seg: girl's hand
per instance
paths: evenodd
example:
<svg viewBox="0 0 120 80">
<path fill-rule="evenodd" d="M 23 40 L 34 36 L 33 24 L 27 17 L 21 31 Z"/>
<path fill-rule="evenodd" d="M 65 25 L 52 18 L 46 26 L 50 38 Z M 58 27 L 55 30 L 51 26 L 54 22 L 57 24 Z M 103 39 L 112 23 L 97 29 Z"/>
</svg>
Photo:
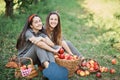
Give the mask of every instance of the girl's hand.
<svg viewBox="0 0 120 80">
<path fill-rule="evenodd" d="M 72 56 L 73 56 L 73 53 L 68 53 Z"/>
<path fill-rule="evenodd" d="M 35 39 L 34 35 L 33 37 L 29 38 L 29 39 L 33 44 L 35 40 Z"/>
</svg>

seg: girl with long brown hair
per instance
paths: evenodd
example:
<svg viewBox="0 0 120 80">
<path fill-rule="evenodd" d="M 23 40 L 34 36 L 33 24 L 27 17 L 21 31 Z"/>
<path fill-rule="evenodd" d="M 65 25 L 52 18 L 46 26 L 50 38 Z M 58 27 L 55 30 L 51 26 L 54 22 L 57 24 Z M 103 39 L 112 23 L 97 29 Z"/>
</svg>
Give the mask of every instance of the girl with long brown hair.
<svg viewBox="0 0 120 80">
<path fill-rule="evenodd" d="M 52 11 L 54 12 L 50 12 L 47 17 L 46 19 L 46 23 L 44 27 L 46 32 L 46 33 L 51 40 L 52 40 L 55 45 L 59 45 L 62 46 L 67 53 L 73 55 L 73 54 L 78 56 L 82 57 L 82 56 L 75 46 L 73 46 L 73 44 L 69 41 L 67 41 L 62 38 L 62 34 L 61 25 L 60 16 L 58 12 L 56 11 Z"/>
</svg>

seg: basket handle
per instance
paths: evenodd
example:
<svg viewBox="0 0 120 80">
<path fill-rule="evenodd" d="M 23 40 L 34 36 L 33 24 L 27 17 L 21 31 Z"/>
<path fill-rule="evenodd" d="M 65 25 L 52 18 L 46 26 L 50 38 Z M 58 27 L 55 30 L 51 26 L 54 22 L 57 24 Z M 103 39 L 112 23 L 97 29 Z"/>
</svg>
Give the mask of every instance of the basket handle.
<svg viewBox="0 0 120 80">
<path fill-rule="evenodd" d="M 19 63 L 21 59 L 26 59 L 30 60 L 32 66 L 33 64 L 33 60 L 31 58 L 27 57 L 23 57 L 19 58 Z M 20 68 L 20 63 L 19 66 Z"/>
</svg>

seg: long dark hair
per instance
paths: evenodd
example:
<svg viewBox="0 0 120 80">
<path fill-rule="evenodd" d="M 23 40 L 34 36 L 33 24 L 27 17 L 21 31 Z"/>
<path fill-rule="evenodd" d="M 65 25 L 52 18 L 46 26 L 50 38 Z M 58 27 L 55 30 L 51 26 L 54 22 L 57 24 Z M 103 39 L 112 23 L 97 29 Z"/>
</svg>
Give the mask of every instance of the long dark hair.
<svg viewBox="0 0 120 80">
<path fill-rule="evenodd" d="M 17 40 L 16 48 L 19 49 L 23 47 L 25 42 L 25 34 L 27 30 L 31 28 L 30 25 L 32 25 L 33 19 L 33 18 L 37 16 L 38 17 L 40 17 L 36 14 L 31 14 L 33 15 L 30 15 L 27 19 L 22 31 L 19 36 Z"/>
<path fill-rule="evenodd" d="M 49 38 L 51 33 L 50 28 L 49 19 L 52 14 L 54 14 L 58 16 L 58 23 L 56 27 L 54 28 L 53 32 L 52 41 L 57 45 L 61 45 L 62 41 L 61 43 L 62 38 L 61 29 L 61 24 L 60 17 L 57 11 L 52 11 L 54 12 L 50 12 L 47 17 L 46 20 L 45 29 L 46 27 L 46 32 Z"/>
</svg>

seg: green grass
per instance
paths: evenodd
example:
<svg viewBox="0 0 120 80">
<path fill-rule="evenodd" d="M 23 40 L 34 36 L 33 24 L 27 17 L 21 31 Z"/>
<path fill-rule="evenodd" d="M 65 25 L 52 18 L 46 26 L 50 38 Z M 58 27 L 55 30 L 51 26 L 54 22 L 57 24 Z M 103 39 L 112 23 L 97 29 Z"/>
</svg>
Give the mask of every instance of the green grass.
<svg viewBox="0 0 120 80">
<path fill-rule="evenodd" d="M 24 14 L 20 14 L 16 13 L 14 17 L 12 19 L 3 17 L 1 14 L 0 19 L 0 76 L 1 80 L 15 80 L 14 75 L 14 69 L 9 69 L 5 68 L 5 64 L 7 63 L 9 57 L 15 54 L 17 54 L 17 49 L 16 51 L 15 46 L 17 38 L 23 27 L 27 16 L 32 13 L 38 13 L 42 18 L 44 24 L 45 22 L 46 15 L 47 15 L 49 10 L 58 10 L 60 14 L 61 18 L 62 25 L 62 29 L 64 36 L 66 39 L 71 41 L 78 49 L 85 58 L 89 58 L 94 59 L 99 62 L 100 65 L 103 66 L 110 68 L 115 68 L 117 72 L 114 74 L 106 73 L 102 73 L 102 78 L 98 79 L 99 78 L 96 78 L 95 74 L 90 74 L 89 76 L 85 77 L 81 77 L 77 75 L 76 75 L 69 79 L 72 80 L 111 80 L 115 79 L 116 80 L 120 80 L 120 74 L 119 69 L 120 63 L 120 55 L 118 51 L 116 49 L 112 48 L 111 44 L 108 42 L 104 42 L 99 40 L 98 37 L 99 36 L 101 35 L 103 31 L 94 27 L 85 26 L 85 25 L 87 22 L 86 18 L 83 18 L 83 14 L 85 17 L 85 13 L 82 7 L 78 3 L 82 4 L 82 1 L 84 0 L 51 0 L 51 5 L 50 9 L 46 9 L 46 11 L 42 10 L 42 7 L 40 6 L 36 6 L 31 8 L 36 10 L 32 11 L 27 11 L 30 13 Z M 115 56 L 116 56 L 118 61 L 117 65 L 112 65 L 111 63 L 111 59 Z M 40 77 L 38 77 L 33 80 L 40 80 Z"/>
</svg>

